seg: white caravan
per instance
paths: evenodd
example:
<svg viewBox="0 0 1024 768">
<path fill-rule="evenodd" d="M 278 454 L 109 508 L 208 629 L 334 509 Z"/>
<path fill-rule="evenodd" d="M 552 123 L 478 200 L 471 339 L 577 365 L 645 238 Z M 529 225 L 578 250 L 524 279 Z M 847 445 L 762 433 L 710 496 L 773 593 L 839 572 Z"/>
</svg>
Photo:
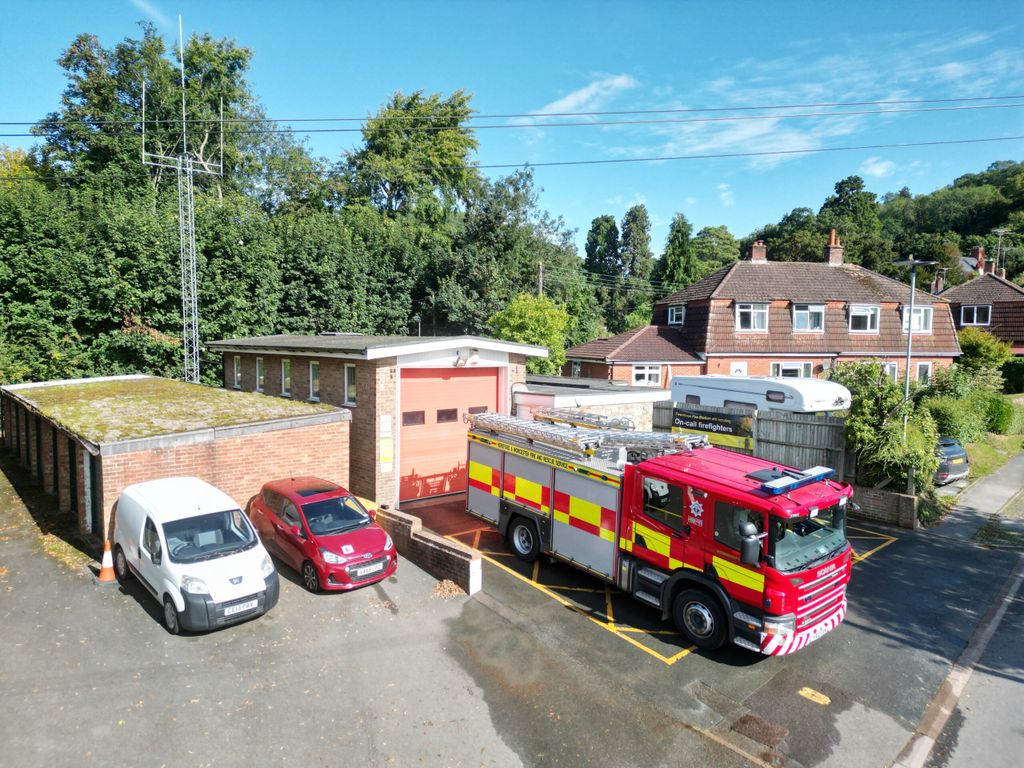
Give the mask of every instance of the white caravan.
<svg viewBox="0 0 1024 768">
<path fill-rule="evenodd" d="M 210 630 L 266 613 L 277 603 L 280 590 L 278 574 L 248 517 L 228 495 L 196 477 L 174 477 L 144 482 L 124 488 L 115 511 L 114 564 L 116 575 L 123 582 L 133 574 L 162 605 L 164 623 L 168 631 L 176 635 L 180 629 Z"/>
<path fill-rule="evenodd" d="M 674 376 L 671 381 L 671 396 L 674 403 L 681 405 L 697 405 L 785 411 L 803 413 L 821 413 L 849 409 L 851 402 L 851 393 L 847 388 L 835 382 L 812 378 L 748 377 L 721 375 Z"/>
</svg>

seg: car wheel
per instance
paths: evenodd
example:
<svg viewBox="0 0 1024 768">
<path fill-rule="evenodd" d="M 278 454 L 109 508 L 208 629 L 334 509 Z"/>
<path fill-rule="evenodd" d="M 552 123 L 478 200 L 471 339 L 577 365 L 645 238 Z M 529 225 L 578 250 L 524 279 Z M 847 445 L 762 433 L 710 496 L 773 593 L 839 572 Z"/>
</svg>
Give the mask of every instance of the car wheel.
<svg viewBox="0 0 1024 768">
<path fill-rule="evenodd" d="M 173 601 L 169 596 L 165 596 L 163 604 L 163 618 L 165 627 L 170 634 L 175 635 L 179 634 L 180 630 L 179 615 Z"/>
<path fill-rule="evenodd" d="M 303 564 L 301 573 L 304 586 L 312 593 L 317 593 L 320 589 L 320 584 L 319 575 L 315 566 L 309 560 Z"/>
<path fill-rule="evenodd" d="M 724 613 L 715 597 L 706 591 L 697 589 L 689 589 L 678 594 L 673 602 L 673 618 L 679 632 L 695 645 L 704 650 L 714 650 L 721 647 L 727 639 L 727 630 Z"/>
<path fill-rule="evenodd" d="M 127 561 L 124 552 L 120 545 L 116 545 L 114 553 L 114 568 L 116 577 L 119 582 L 123 583 L 129 579 L 131 575 L 127 565 Z"/>
<path fill-rule="evenodd" d="M 519 559 L 525 562 L 533 562 L 538 556 L 540 547 L 539 538 L 535 524 L 528 519 L 520 517 L 514 520 L 509 532 L 509 539 L 515 554 Z"/>
</svg>

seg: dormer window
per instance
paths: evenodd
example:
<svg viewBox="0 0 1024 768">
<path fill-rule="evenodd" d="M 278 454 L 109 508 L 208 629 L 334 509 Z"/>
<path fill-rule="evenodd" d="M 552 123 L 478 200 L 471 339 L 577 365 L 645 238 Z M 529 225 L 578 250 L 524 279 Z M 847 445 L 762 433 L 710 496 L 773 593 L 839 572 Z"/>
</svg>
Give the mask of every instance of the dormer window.
<svg viewBox="0 0 1024 768">
<path fill-rule="evenodd" d="M 806 333 L 819 333 L 824 331 L 825 306 L 816 304 L 793 304 L 793 327 L 795 332 Z"/>
<path fill-rule="evenodd" d="M 685 304 L 680 304 L 678 305 L 673 305 L 668 307 L 668 324 L 671 326 L 683 326 L 685 317 Z"/>
<path fill-rule="evenodd" d="M 737 303 L 735 307 L 736 330 L 743 332 L 767 332 L 768 320 L 768 305 L 764 303 Z"/>
<path fill-rule="evenodd" d="M 878 306 L 864 305 L 851 305 L 849 309 L 849 331 L 856 333 L 878 333 L 880 308 Z"/>
<path fill-rule="evenodd" d="M 914 306 L 913 313 L 912 329 L 914 333 L 931 333 L 932 327 L 932 315 L 933 313 L 932 306 Z M 902 307 L 903 325 L 903 332 L 906 333 L 908 329 L 908 313 L 909 307 Z"/>
<path fill-rule="evenodd" d="M 965 305 L 961 307 L 961 326 L 986 326 L 990 325 L 991 305 Z"/>
</svg>

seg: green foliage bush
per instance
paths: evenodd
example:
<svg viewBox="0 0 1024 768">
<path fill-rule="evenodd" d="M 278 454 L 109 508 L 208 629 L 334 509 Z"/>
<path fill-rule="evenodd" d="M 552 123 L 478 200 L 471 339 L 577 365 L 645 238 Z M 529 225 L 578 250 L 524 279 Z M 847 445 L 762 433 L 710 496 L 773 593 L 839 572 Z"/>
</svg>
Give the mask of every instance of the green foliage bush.
<svg viewBox="0 0 1024 768">
<path fill-rule="evenodd" d="M 986 425 L 986 412 L 981 402 L 977 399 L 959 398 L 944 396 L 924 400 L 922 404 L 933 418 L 939 434 L 955 438 L 962 443 L 976 442 L 984 433 Z"/>
<path fill-rule="evenodd" d="M 1019 435 L 1024 433 L 1024 405 L 1013 404 L 1012 411 L 1011 422 L 1008 434 Z"/>
<path fill-rule="evenodd" d="M 958 339 L 963 353 L 957 362 L 961 367 L 972 370 L 977 370 L 982 368 L 999 369 L 1011 356 L 1011 346 L 1008 342 L 1004 342 L 993 335 L 979 328 L 969 327 L 958 332 Z"/>
<path fill-rule="evenodd" d="M 1024 358 L 1014 358 L 1003 364 L 1001 371 L 1005 382 L 1004 387 L 1004 391 L 1008 393 L 1020 393 L 1024 392 Z"/>
<path fill-rule="evenodd" d="M 981 392 L 978 396 L 985 413 L 985 427 L 986 431 L 1004 435 L 1009 434 L 1013 423 L 1013 406 L 1002 394 L 987 392 Z"/>
</svg>

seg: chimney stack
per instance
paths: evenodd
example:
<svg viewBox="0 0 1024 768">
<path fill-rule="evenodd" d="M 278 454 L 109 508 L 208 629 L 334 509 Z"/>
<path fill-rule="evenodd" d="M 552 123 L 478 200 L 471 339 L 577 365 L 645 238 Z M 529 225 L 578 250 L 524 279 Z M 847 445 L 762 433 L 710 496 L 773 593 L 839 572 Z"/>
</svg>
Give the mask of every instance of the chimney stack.
<svg viewBox="0 0 1024 768">
<path fill-rule="evenodd" d="M 975 268 L 979 275 L 984 275 L 986 272 L 986 267 L 985 250 L 983 246 L 973 246 L 971 252 L 971 256 L 975 261 Z"/>
<path fill-rule="evenodd" d="M 835 229 L 831 229 L 829 240 L 826 250 L 827 263 L 831 266 L 838 266 L 843 264 L 844 249 L 836 233 Z"/>
<path fill-rule="evenodd" d="M 766 249 L 766 245 L 760 240 L 756 240 L 751 247 L 751 262 L 756 263 L 767 263 Z"/>
<path fill-rule="evenodd" d="M 937 271 L 931 285 L 931 292 L 933 295 L 937 295 L 943 291 L 944 287 L 944 276 L 941 271 Z"/>
</svg>

